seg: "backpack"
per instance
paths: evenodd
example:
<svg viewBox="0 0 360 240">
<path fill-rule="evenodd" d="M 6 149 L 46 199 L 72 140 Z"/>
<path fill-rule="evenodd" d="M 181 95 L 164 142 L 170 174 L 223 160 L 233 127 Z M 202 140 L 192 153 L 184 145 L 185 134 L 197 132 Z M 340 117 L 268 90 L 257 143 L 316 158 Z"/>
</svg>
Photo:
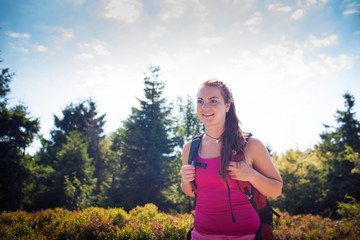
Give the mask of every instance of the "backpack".
<svg viewBox="0 0 360 240">
<path fill-rule="evenodd" d="M 273 225 L 273 214 L 280 218 L 280 215 L 274 211 L 267 198 L 265 195 L 263 195 L 252 186 L 249 182 L 237 181 L 238 187 L 240 191 L 246 195 L 259 217 L 260 221 L 260 226 L 256 234 L 256 240 L 274 240 Z M 202 163 L 194 161 L 199 149 L 203 134 L 197 136 L 192 139 L 189 155 L 188 162 L 189 165 L 206 168 L 206 163 Z M 240 161 L 244 160 L 244 156 L 233 153 L 232 156 L 232 161 Z M 196 205 L 196 184 L 195 179 L 192 183 L 193 187 L 193 192 L 195 195 L 195 207 Z M 227 183 L 229 198 L 230 207 L 231 209 L 230 189 L 228 183 Z M 187 234 L 187 239 L 191 239 L 191 232 L 193 229 L 192 227 Z M 251 133 L 246 136 L 246 140 L 253 135 Z M 232 219 L 235 224 L 235 219 L 232 213 Z"/>
</svg>

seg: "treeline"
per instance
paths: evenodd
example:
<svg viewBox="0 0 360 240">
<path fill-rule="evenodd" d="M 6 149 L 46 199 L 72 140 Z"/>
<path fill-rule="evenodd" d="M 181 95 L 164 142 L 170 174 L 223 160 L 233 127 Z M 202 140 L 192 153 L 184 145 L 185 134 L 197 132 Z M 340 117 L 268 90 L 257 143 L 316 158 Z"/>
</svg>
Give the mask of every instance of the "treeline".
<svg viewBox="0 0 360 240">
<path fill-rule="evenodd" d="M 179 98 L 176 103 L 168 103 L 163 94 L 165 83 L 159 80 L 159 67 L 150 67 L 144 78 L 144 99 L 139 99 L 139 108 L 131 108 L 131 113 L 118 129 L 109 136 L 104 135 L 105 114 L 98 114 L 96 102 L 92 98 L 76 103 L 71 103 L 64 108 L 60 116 L 54 116 L 54 126 L 51 131 L 49 140 L 39 135 L 42 147 L 33 155 L 26 154 L 26 149 L 32 142 L 39 132 L 40 124 L 38 119 L 30 117 L 24 105 L 9 107 L 7 103 L 7 96 L 13 75 L 9 73 L 9 69 L 2 69 L 1 77 L 0 148 L 1 153 L 0 158 L 0 210 L 11 211 L 20 209 L 30 211 L 50 208 L 63 207 L 71 210 L 93 206 L 106 207 L 122 207 L 127 210 L 149 202 L 156 204 L 162 211 L 187 211 L 191 203 L 179 190 L 181 159 L 181 148 L 185 141 L 202 131 L 202 127 L 194 112 L 193 102 L 189 97 L 185 99 Z"/>
<path fill-rule="evenodd" d="M 282 176 L 284 182 L 283 193 L 280 197 L 273 201 L 274 205 L 287 211 L 292 214 L 304 214 L 309 213 L 332 217 L 338 217 L 337 209 L 340 202 L 351 202 L 357 205 L 356 200 L 360 200 L 360 160 L 359 156 L 360 148 L 360 123 L 353 109 L 355 104 L 355 98 L 348 92 L 343 95 L 345 110 L 338 110 L 334 116 L 338 126 L 331 126 L 324 124 L 325 131 L 320 134 L 320 142 L 311 149 L 305 151 L 293 150 L 289 150 L 281 156 L 274 154 L 273 159 Z"/>
<path fill-rule="evenodd" d="M 203 131 L 203 126 L 198 120 L 191 98 L 178 98 L 177 102 L 170 103 L 162 96 L 165 84 L 159 77 L 160 67 L 150 67 L 144 78 L 144 97 L 138 98 L 139 108 L 133 107 L 129 116 L 109 137 L 104 134 L 105 119 L 107 115 L 98 113 L 96 102 L 92 98 L 76 103 L 71 103 L 63 108 L 61 116 L 54 116 L 54 126 L 48 139 L 38 135 L 40 127 L 39 119 L 30 117 L 25 105 L 8 106 L 7 99 L 9 84 L 13 77 L 8 68 L 1 69 L 0 116 L 0 205 L 1 211 L 12 211 L 20 209 L 28 211 L 60 207 L 72 210 L 96 206 L 105 208 L 120 207 L 128 211 L 139 205 L 154 203 L 161 211 L 172 212 L 189 212 L 193 206 L 192 200 L 183 194 L 180 188 L 181 148 L 185 142 Z M 351 93 L 345 93 L 345 111 L 337 111 L 335 116 L 339 126 L 333 127 L 327 126 L 321 137 L 321 142 L 313 148 L 303 152 L 291 150 L 280 156 L 273 152 L 273 159 L 284 180 L 283 195 L 277 199 L 272 199 L 273 205 L 292 214 L 307 213 L 335 216 L 338 203 L 346 201 L 346 197 L 351 197 L 354 204 L 359 197 L 360 170 L 359 163 L 360 141 L 360 124 L 353 111 L 355 100 Z M 41 141 L 41 148 L 33 155 L 26 154 L 26 149 L 37 135 Z"/>
</svg>

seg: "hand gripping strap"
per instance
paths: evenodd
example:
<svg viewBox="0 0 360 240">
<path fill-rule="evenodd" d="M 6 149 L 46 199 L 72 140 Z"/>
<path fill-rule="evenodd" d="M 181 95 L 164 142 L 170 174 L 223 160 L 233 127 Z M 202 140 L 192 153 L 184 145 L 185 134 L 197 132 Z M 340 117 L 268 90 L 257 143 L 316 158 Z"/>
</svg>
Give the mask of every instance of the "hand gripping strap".
<svg viewBox="0 0 360 240">
<path fill-rule="evenodd" d="M 200 145 L 202 138 L 203 134 L 202 134 L 193 138 L 191 144 L 190 150 L 188 158 L 188 165 L 192 165 L 206 168 L 206 163 L 198 163 L 194 161 Z M 195 206 L 196 204 L 196 188 L 197 188 L 195 180 L 191 182 L 191 183 L 193 187 L 193 192 L 195 196 Z"/>
</svg>

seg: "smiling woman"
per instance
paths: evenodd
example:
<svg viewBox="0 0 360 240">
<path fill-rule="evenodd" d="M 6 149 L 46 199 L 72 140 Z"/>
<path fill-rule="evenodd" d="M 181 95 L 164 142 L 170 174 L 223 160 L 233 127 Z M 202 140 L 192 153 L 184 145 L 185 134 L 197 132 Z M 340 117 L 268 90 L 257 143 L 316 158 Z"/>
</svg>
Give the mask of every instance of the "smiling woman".
<svg viewBox="0 0 360 240">
<path fill-rule="evenodd" d="M 240 121 L 237 116 L 232 93 L 224 83 L 215 79 L 211 79 L 203 83 L 197 93 L 197 112 L 198 116 L 205 126 L 205 132 L 202 137 L 198 152 L 194 160 L 206 167 L 196 167 L 188 163 L 191 141 L 185 144 L 183 150 L 183 166 L 181 170 L 182 180 L 182 191 L 189 196 L 195 196 L 197 201 L 195 211 L 194 228 L 191 234 L 191 239 L 254 239 L 259 232 L 260 226 L 259 217 L 248 198 L 240 189 L 241 182 L 247 182 L 257 189 L 262 195 L 276 197 L 281 194 L 282 180 L 265 147 L 260 140 L 243 133 L 239 125 Z"/>
</svg>

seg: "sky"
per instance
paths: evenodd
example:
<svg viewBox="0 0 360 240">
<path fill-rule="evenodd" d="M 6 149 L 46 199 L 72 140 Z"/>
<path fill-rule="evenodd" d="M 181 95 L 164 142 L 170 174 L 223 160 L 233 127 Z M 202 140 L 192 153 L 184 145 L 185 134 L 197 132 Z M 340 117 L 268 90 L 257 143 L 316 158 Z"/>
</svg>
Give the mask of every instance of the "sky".
<svg viewBox="0 0 360 240">
<path fill-rule="evenodd" d="M 237 111 L 244 131 L 250 132 L 277 153 L 283 153 L 289 149 L 305 150 L 320 142 L 319 134 L 325 130 L 323 124 L 335 126 L 334 115 L 337 110 L 345 110 L 343 94 L 348 91 L 355 97 L 357 118 L 360 114 L 360 0 L 295 0 L 291 1 L 271 0 L 53 0 L 0 0 L 0 54 L 2 61 L 0 68 L 9 68 L 15 75 L 10 85 L 9 105 L 22 103 L 28 107 L 29 116 L 40 119 L 41 127 L 40 133 L 49 138 L 50 131 L 54 126 L 54 115 L 61 116 L 61 111 L 71 103 L 78 103 L 91 97 L 97 103 L 99 115 L 106 113 L 105 133 L 109 134 L 116 130 L 138 104 L 137 98 L 144 99 L 144 78 L 149 66 L 160 66 L 160 79 L 166 82 L 164 95 L 170 103 L 179 97 L 190 96 L 195 101 L 198 87 L 207 79 L 216 78 L 226 83 L 232 90 Z M 32 149 L 38 148 L 35 142 Z"/>
</svg>

